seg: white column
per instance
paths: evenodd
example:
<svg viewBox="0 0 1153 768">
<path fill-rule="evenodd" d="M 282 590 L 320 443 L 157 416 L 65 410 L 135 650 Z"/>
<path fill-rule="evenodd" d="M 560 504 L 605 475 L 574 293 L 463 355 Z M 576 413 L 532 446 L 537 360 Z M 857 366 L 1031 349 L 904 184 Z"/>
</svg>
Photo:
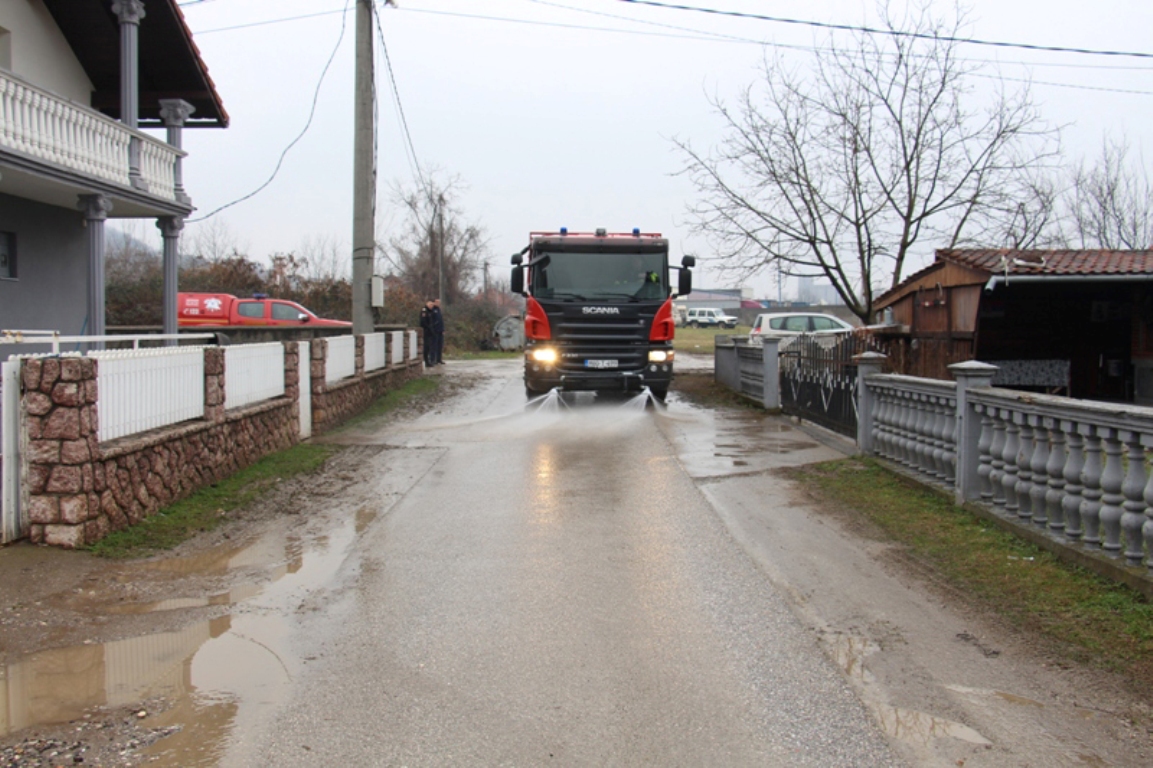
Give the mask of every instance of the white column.
<svg viewBox="0 0 1153 768">
<path fill-rule="evenodd" d="M 184 220 L 180 217 L 163 217 L 156 220 L 156 225 L 162 234 L 163 250 L 163 334 L 174 334 L 178 333 L 177 318 L 178 267 L 180 233 L 184 225 Z M 165 345 L 176 346 L 176 340 L 169 340 Z"/>
<path fill-rule="evenodd" d="M 139 45 L 138 40 L 140 20 L 146 15 L 142 0 L 113 0 L 111 10 L 120 19 L 120 122 L 133 129 L 138 129 L 139 101 Z M 134 135 L 130 140 L 129 153 L 129 175 L 132 186 L 142 190 L 145 186 L 141 176 L 140 139 Z"/>
<path fill-rule="evenodd" d="M 196 110 L 192 104 L 180 99 L 163 99 L 159 101 L 160 107 L 160 115 L 167 127 L 167 142 L 178 150 L 182 148 L 182 129 L 189 116 Z M 174 171 L 175 193 L 177 201 L 184 203 L 191 203 L 190 199 L 183 186 L 182 169 L 182 157 L 178 155 L 175 161 Z"/>
<path fill-rule="evenodd" d="M 101 194 L 79 195 L 78 208 L 84 213 L 86 226 L 88 230 L 88 270 L 87 335 L 105 336 L 105 238 L 104 225 L 112 206 L 111 200 L 106 196 Z M 95 348 L 103 348 L 103 343 L 97 343 Z"/>
</svg>

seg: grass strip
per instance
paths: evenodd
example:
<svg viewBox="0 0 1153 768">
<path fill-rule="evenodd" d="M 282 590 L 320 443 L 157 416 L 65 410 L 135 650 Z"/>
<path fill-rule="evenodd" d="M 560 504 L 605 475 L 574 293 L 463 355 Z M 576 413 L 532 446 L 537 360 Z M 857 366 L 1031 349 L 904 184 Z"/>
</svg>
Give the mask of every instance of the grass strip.
<svg viewBox="0 0 1153 768">
<path fill-rule="evenodd" d="M 210 531 L 227 520 L 228 513 L 251 503 L 269 488 L 286 478 L 320 469 L 328 457 L 338 450 L 338 446 L 303 443 L 265 457 L 247 468 L 225 479 L 165 508 L 136 525 L 113 533 L 87 548 L 101 557 L 121 559 L 141 557 L 174 547 L 200 533 Z M 376 399 L 366 410 L 343 425 L 348 426 L 381 416 L 418 398 L 429 395 L 439 388 L 439 379 L 422 377 L 408 382 Z"/>
<path fill-rule="evenodd" d="M 1153 683 L 1153 606 L 1138 592 L 1059 560 L 1053 555 L 986 522 L 941 495 L 896 474 L 871 460 L 849 459 L 792 469 L 788 471 L 814 493 L 837 508 L 869 520 L 889 539 L 903 544 L 917 562 L 1019 627 L 1053 640 L 1068 657 L 1124 673 L 1128 680 L 1148 689 Z"/>
<path fill-rule="evenodd" d="M 445 357 L 450 360 L 470 361 L 473 360 L 489 360 L 520 359 L 524 355 L 523 351 L 515 350 L 490 350 L 478 351 L 459 350 L 446 353 Z"/>
<path fill-rule="evenodd" d="M 673 342 L 674 349 L 678 351 L 705 354 L 715 354 L 715 336 L 720 335 L 735 336 L 748 335 L 751 329 L 749 326 L 740 325 L 733 329 L 722 329 L 714 327 L 695 328 L 687 327 L 676 327 Z"/>
<path fill-rule="evenodd" d="M 440 377 L 422 376 L 407 382 L 399 388 L 390 390 L 379 397 L 374 401 L 363 411 L 345 421 L 338 429 L 339 430 L 359 425 L 382 416 L 413 401 L 430 395 L 436 392 L 440 386 Z"/>
<path fill-rule="evenodd" d="M 250 503 L 272 486 L 284 479 L 319 469 L 336 448 L 332 446 L 305 443 L 267 456 L 237 473 L 213 485 L 201 489 L 190 496 L 164 508 L 139 524 L 113 533 L 88 548 L 101 557 L 121 559 L 146 556 L 157 551 L 170 549 L 199 533 L 210 531 L 226 520 L 228 513 Z"/>
</svg>

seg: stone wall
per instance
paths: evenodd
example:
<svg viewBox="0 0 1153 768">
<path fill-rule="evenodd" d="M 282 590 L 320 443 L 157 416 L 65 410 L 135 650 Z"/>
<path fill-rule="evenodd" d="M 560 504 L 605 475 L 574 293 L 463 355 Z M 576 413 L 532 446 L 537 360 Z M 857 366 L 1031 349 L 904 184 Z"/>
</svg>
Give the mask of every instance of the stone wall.
<svg viewBox="0 0 1153 768">
<path fill-rule="evenodd" d="M 225 354 L 222 348 L 205 348 L 204 418 L 109 441 L 98 441 L 99 360 L 81 357 L 53 357 L 23 360 L 22 372 L 25 448 L 22 452 L 21 506 L 29 537 L 33 542 L 73 548 L 95 543 L 112 531 L 136 524 L 164 507 L 246 467 L 266 455 L 289 447 L 300 441 L 299 404 L 300 380 L 298 343 L 285 343 L 285 395 L 239 409 L 225 410 Z M 313 425 L 318 433 L 361 411 L 385 392 L 421 374 L 420 359 L 364 374 L 362 338 L 357 339 L 357 375 L 328 387 L 324 381 L 327 347 L 325 340 L 313 340 L 311 357 Z"/>
<path fill-rule="evenodd" d="M 405 363 L 398 367 L 389 365 L 383 368 L 366 374 L 364 368 L 364 350 L 363 337 L 358 337 L 356 348 L 356 374 L 344 380 L 326 384 L 327 343 L 324 339 L 312 341 L 310 351 L 311 359 L 312 403 L 314 435 L 323 433 L 363 410 L 379 396 L 419 375 L 422 369 L 420 341 L 417 345 L 417 360 L 409 360 L 409 336 L 405 333 Z"/>
</svg>

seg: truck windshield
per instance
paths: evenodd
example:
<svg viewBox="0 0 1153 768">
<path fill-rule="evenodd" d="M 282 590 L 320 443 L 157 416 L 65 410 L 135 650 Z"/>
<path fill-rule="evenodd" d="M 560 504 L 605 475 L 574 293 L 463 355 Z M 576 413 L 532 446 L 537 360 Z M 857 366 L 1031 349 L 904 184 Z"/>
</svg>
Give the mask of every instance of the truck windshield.
<svg viewBox="0 0 1153 768">
<path fill-rule="evenodd" d="M 546 299 L 593 300 L 662 300 L 668 297 L 665 254 L 548 252 L 549 260 L 543 266 L 532 268 L 531 291 L 533 296 Z M 535 260 L 547 254 L 537 254 Z"/>
</svg>

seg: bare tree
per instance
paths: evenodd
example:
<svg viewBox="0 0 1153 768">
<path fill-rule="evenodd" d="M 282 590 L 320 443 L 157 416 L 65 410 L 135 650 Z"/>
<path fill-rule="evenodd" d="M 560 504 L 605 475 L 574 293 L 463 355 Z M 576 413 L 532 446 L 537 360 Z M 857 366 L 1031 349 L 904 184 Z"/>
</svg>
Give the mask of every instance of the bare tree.
<svg viewBox="0 0 1153 768">
<path fill-rule="evenodd" d="M 1143 162 L 1130 160 L 1130 149 L 1127 140 L 1113 141 L 1107 138 L 1103 141 L 1101 153 L 1094 166 L 1087 167 L 1083 160 L 1073 173 L 1067 199 L 1071 240 L 1083 248 L 1128 249 L 1145 249 L 1153 247 L 1153 186 Z"/>
<path fill-rule="evenodd" d="M 1054 151 L 1055 134 L 1042 123 L 1025 88 L 1010 94 L 997 83 L 985 109 L 973 109 L 975 66 L 960 60 L 955 39 L 964 36 L 963 14 L 958 8 L 947 22 L 931 17 L 928 1 L 897 18 L 884 2 L 879 6 L 884 25 L 892 34 L 858 34 L 850 47 L 830 45 L 815 52 L 811 69 L 786 68 L 780 61 L 765 61 L 762 81 L 747 88 L 734 108 L 714 97 L 711 102 L 725 123 L 725 137 L 708 153 L 697 152 L 688 141 L 676 141 L 685 159 L 684 170 L 698 189 L 698 202 L 691 207 L 696 230 L 707 235 L 719 254 L 720 269 L 745 277 L 772 266 L 787 275 L 828 277 L 847 306 L 863 320 L 871 317 L 875 294 L 898 284 L 913 246 L 952 247 L 975 239 L 1004 241 L 1014 227 L 1022 241 L 1030 240 L 1039 214 L 1018 208 L 1014 200 L 1030 199 L 1023 188 L 1032 177 L 1028 172 Z"/>
<path fill-rule="evenodd" d="M 434 174 L 415 188 L 395 187 L 393 196 L 404 212 L 400 233 L 392 238 L 387 245 L 378 244 L 378 250 L 409 289 L 425 297 L 441 297 L 446 304 L 457 303 L 468 296 L 486 254 L 487 244 L 483 231 L 479 226 L 467 223 L 457 202 L 461 191 L 461 182 L 456 177 L 442 182 Z"/>
<path fill-rule="evenodd" d="M 241 244 L 237 235 L 223 218 L 214 217 L 206 221 L 189 226 L 181 239 L 181 252 L 187 258 L 211 262 L 240 257 L 247 247 Z"/>
</svg>

